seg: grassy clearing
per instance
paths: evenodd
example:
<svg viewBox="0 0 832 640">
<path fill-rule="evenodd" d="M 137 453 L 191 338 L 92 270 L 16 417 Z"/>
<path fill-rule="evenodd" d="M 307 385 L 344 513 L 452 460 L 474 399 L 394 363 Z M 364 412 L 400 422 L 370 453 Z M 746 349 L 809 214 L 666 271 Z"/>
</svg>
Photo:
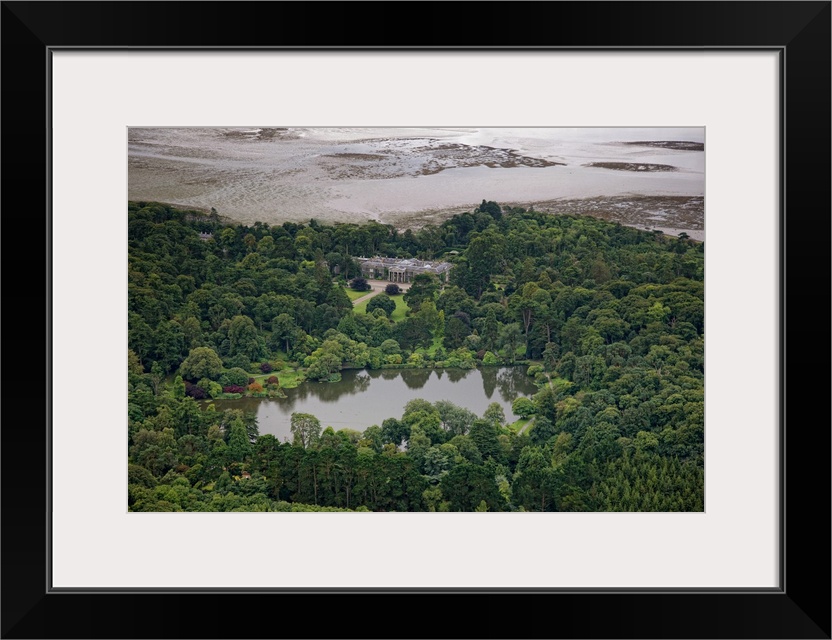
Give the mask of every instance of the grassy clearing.
<svg viewBox="0 0 832 640">
<path fill-rule="evenodd" d="M 531 418 L 522 418 L 505 426 L 516 434 L 519 434 L 522 430 L 526 428 L 526 425 L 530 422 Z"/>
<path fill-rule="evenodd" d="M 369 291 L 356 291 L 345 286 L 344 290 L 351 301 L 353 301 L 371 292 Z"/>
<path fill-rule="evenodd" d="M 434 337 L 431 345 L 428 349 L 428 353 L 433 356 L 436 352 L 437 349 L 443 345 L 443 337 L 442 336 L 438 337 Z"/>
<path fill-rule="evenodd" d="M 405 302 L 402 295 L 390 296 L 396 303 L 396 308 L 391 315 L 391 319 L 395 322 L 399 322 L 405 319 L 405 315 L 409 309 L 408 305 Z"/>
<path fill-rule="evenodd" d="M 291 367 L 286 367 L 280 370 L 276 370 L 265 374 L 252 375 L 255 381 L 265 386 L 265 381 L 272 376 L 277 376 L 280 384 L 280 388 L 292 388 L 296 387 L 305 380 L 303 374 Z"/>
<path fill-rule="evenodd" d="M 408 309 L 408 307 L 404 300 L 402 295 L 391 296 L 391 298 L 396 304 L 396 308 L 391 315 L 391 319 L 395 322 L 399 322 L 405 319 L 405 315 Z M 354 306 L 354 313 L 366 313 L 366 309 L 369 299 Z"/>
<path fill-rule="evenodd" d="M 535 427 L 535 416 L 532 416 L 527 419 L 527 424 L 523 427 L 521 429 L 517 434 L 524 435 L 530 435 L 531 430 Z"/>
<path fill-rule="evenodd" d="M 292 368 L 286 368 L 277 373 L 281 388 L 292 388 L 296 387 L 305 380 L 305 376 L 303 374 Z"/>
</svg>

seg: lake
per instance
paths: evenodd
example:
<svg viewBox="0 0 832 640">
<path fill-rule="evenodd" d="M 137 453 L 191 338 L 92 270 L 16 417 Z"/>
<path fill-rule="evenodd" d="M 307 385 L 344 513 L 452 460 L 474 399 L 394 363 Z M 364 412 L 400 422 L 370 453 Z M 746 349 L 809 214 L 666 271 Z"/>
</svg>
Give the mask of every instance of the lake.
<svg viewBox="0 0 832 640">
<path fill-rule="evenodd" d="M 344 370 L 341 381 L 332 383 L 305 382 L 295 389 L 285 389 L 287 397 L 282 399 L 252 398 L 212 401 L 218 410 L 237 409 L 256 412 L 260 434 L 272 434 L 280 440 L 291 440 L 290 417 L 293 412 L 309 413 L 319 418 L 323 427 L 331 426 L 335 429 L 348 428 L 362 431 L 372 425 L 379 425 L 387 418 L 401 418 L 407 401 L 419 398 L 431 401 L 448 400 L 481 416 L 491 402 L 497 402 L 504 410 L 507 421 L 511 422 L 519 418 L 511 410 L 512 403 L 517 397 L 533 395 L 538 389 L 525 373 L 526 367 L 487 367 L 472 370 L 446 369 Z"/>
</svg>

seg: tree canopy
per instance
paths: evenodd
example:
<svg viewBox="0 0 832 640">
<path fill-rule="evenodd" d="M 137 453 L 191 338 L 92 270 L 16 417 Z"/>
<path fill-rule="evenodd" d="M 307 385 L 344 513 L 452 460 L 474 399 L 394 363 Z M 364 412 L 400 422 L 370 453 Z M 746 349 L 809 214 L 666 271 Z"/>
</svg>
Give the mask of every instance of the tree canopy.
<svg viewBox="0 0 832 640">
<path fill-rule="evenodd" d="M 704 244 L 580 216 L 545 214 L 483 200 L 474 210 L 453 216 L 439 225 L 404 232 L 382 224 L 225 224 L 218 217 L 142 201 L 128 204 L 128 505 L 131 511 L 302 511 L 306 510 L 441 511 L 702 511 L 704 502 Z M 297 413 L 291 417 L 292 443 L 259 432 L 255 416 L 238 411 L 216 411 L 205 405 L 209 398 L 274 395 L 305 380 L 338 380 L 342 368 L 444 368 L 453 376 L 475 366 L 494 372 L 492 365 L 522 365 L 540 390 L 513 403 L 513 414 L 528 419 L 517 423 L 492 406 L 480 417 L 445 400 L 433 403 L 422 400 L 364 432 L 325 429 L 314 415 Z M 372 298 L 363 310 L 354 309 L 343 285 L 362 279 L 354 255 L 380 255 L 452 261 L 449 283 L 418 274 L 404 297 L 404 310 L 384 292 Z M 486 383 L 494 394 L 496 373 Z"/>
</svg>

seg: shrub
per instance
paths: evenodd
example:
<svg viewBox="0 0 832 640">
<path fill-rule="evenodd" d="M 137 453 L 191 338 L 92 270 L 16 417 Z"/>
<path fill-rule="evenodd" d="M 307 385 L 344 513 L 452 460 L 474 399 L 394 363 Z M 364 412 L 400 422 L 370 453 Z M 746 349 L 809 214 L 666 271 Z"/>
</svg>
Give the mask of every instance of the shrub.
<svg viewBox="0 0 832 640">
<path fill-rule="evenodd" d="M 202 378 L 196 385 L 203 390 L 208 397 L 215 398 L 221 394 L 222 390 L 221 385 L 207 378 Z"/>
<path fill-rule="evenodd" d="M 472 369 L 476 367 L 475 353 L 472 352 L 464 348 L 460 348 L 449 353 L 445 362 L 446 366 L 452 368 L 457 368 Z"/>
<path fill-rule="evenodd" d="M 388 295 L 398 295 L 401 291 L 399 285 L 394 283 L 386 285 L 385 292 Z"/>
<path fill-rule="evenodd" d="M 401 349 L 399 343 L 395 340 L 391 339 L 387 339 L 381 343 L 380 347 L 380 351 L 385 355 L 396 355 L 401 353 Z"/>
<path fill-rule="evenodd" d="M 279 378 L 276 376 L 271 376 L 266 380 L 267 384 L 279 385 Z"/>
<path fill-rule="evenodd" d="M 408 364 L 412 364 L 417 367 L 421 367 L 424 366 L 425 360 L 423 354 L 414 352 L 409 356 L 408 361 L 407 359 Z"/>
<path fill-rule="evenodd" d="M 198 386 L 187 381 L 185 381 L 185 394 L 198 400 L 207 399 L 207 394 L 203 389 Z"/>
<path fill-rule="evenodd" d="M 239 368 L 245 370 L 250 364 L 249 358 L 244 354 L 237 354 L 233 356 L 223 359 L 225 366 L 229 368 Z"/>
<path fill-rule="evenodd" d="M 260 365 L 260 369 L 262 373 L 268 373 L 272 371 L 273 367 L 270 363 L 266 362 L 265 362 Z"/>
<path fill-rule="evenodd" d="M 256 382 L 252 382 L 247 387 L 250 392 L 255 393 L 262 393 L 263 391 L 263 386 Z"/>
<path fill-rule="evenodd" d="M 238 368 L 233 368 L 220 374 L 219 382 L 223 387 L 231 385 L 240 386 L 245 386 L 248 382 L 249 377 L 245 370 Z"/>
<path fill-rule="evenodd" d="M 498 358 L 492 352 L 488 351 L 485 354 L 482 360 L 484 365 L 495 365 L 499 363 Z"/>
<path fill-rule="evenodd" d="M 223 392 L 231 394 L 242 394 L 245 392 L 245 388 L 241 386 L 235 385 L 230 385 L 223 387 Z"/>
<path fill-rule="evenodd" d="M 349 285 L 353 290 L 358 291 L 367 291 L 371 289 L 371 286 L 367 282 L 365 278 L 361 277 L 356 277 L 351 280 Z"/>
<path fill-rule="evenodd" d="M 250 385 L 256 382 L 254 377 L 248 377 L 248 384 Z"/>
</svg>

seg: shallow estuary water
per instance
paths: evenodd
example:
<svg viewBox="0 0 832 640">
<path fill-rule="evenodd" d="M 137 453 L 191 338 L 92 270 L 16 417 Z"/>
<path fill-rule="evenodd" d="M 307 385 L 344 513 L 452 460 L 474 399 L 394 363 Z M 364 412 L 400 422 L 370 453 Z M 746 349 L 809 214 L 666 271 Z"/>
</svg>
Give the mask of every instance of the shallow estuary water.
<svg viewBox="0 0 832 640">
<path fill-rule="evenodd" d="M 216 211 L 238 222 L 278 224 L 315 218 L 323 222 L 376 220 L 402 228 L 442 221 L 453 213 L 471 210 L 483 199 L 526 206 L 541 202 L 568 201 L 590 198 L 658 196 L 704 197 L 704 151 L 665 148 L 633 142 L 680 141 L 704 143 L 704 128 L 594 128 L 584 129 L 550 128 L 409 129 L 395 128 L 192 128 L 130 128 L 128 142 L 129 199 L 152 200 Z M 639 219 L 639 226 L 660 225 L 694 230 L 703 228 L 702 215 L 692 221 Z M 619 170 L 588 165 L 599 163 L 624 163 L 641 167 L 669 164 L 675 171 Z"/>
</svg>

